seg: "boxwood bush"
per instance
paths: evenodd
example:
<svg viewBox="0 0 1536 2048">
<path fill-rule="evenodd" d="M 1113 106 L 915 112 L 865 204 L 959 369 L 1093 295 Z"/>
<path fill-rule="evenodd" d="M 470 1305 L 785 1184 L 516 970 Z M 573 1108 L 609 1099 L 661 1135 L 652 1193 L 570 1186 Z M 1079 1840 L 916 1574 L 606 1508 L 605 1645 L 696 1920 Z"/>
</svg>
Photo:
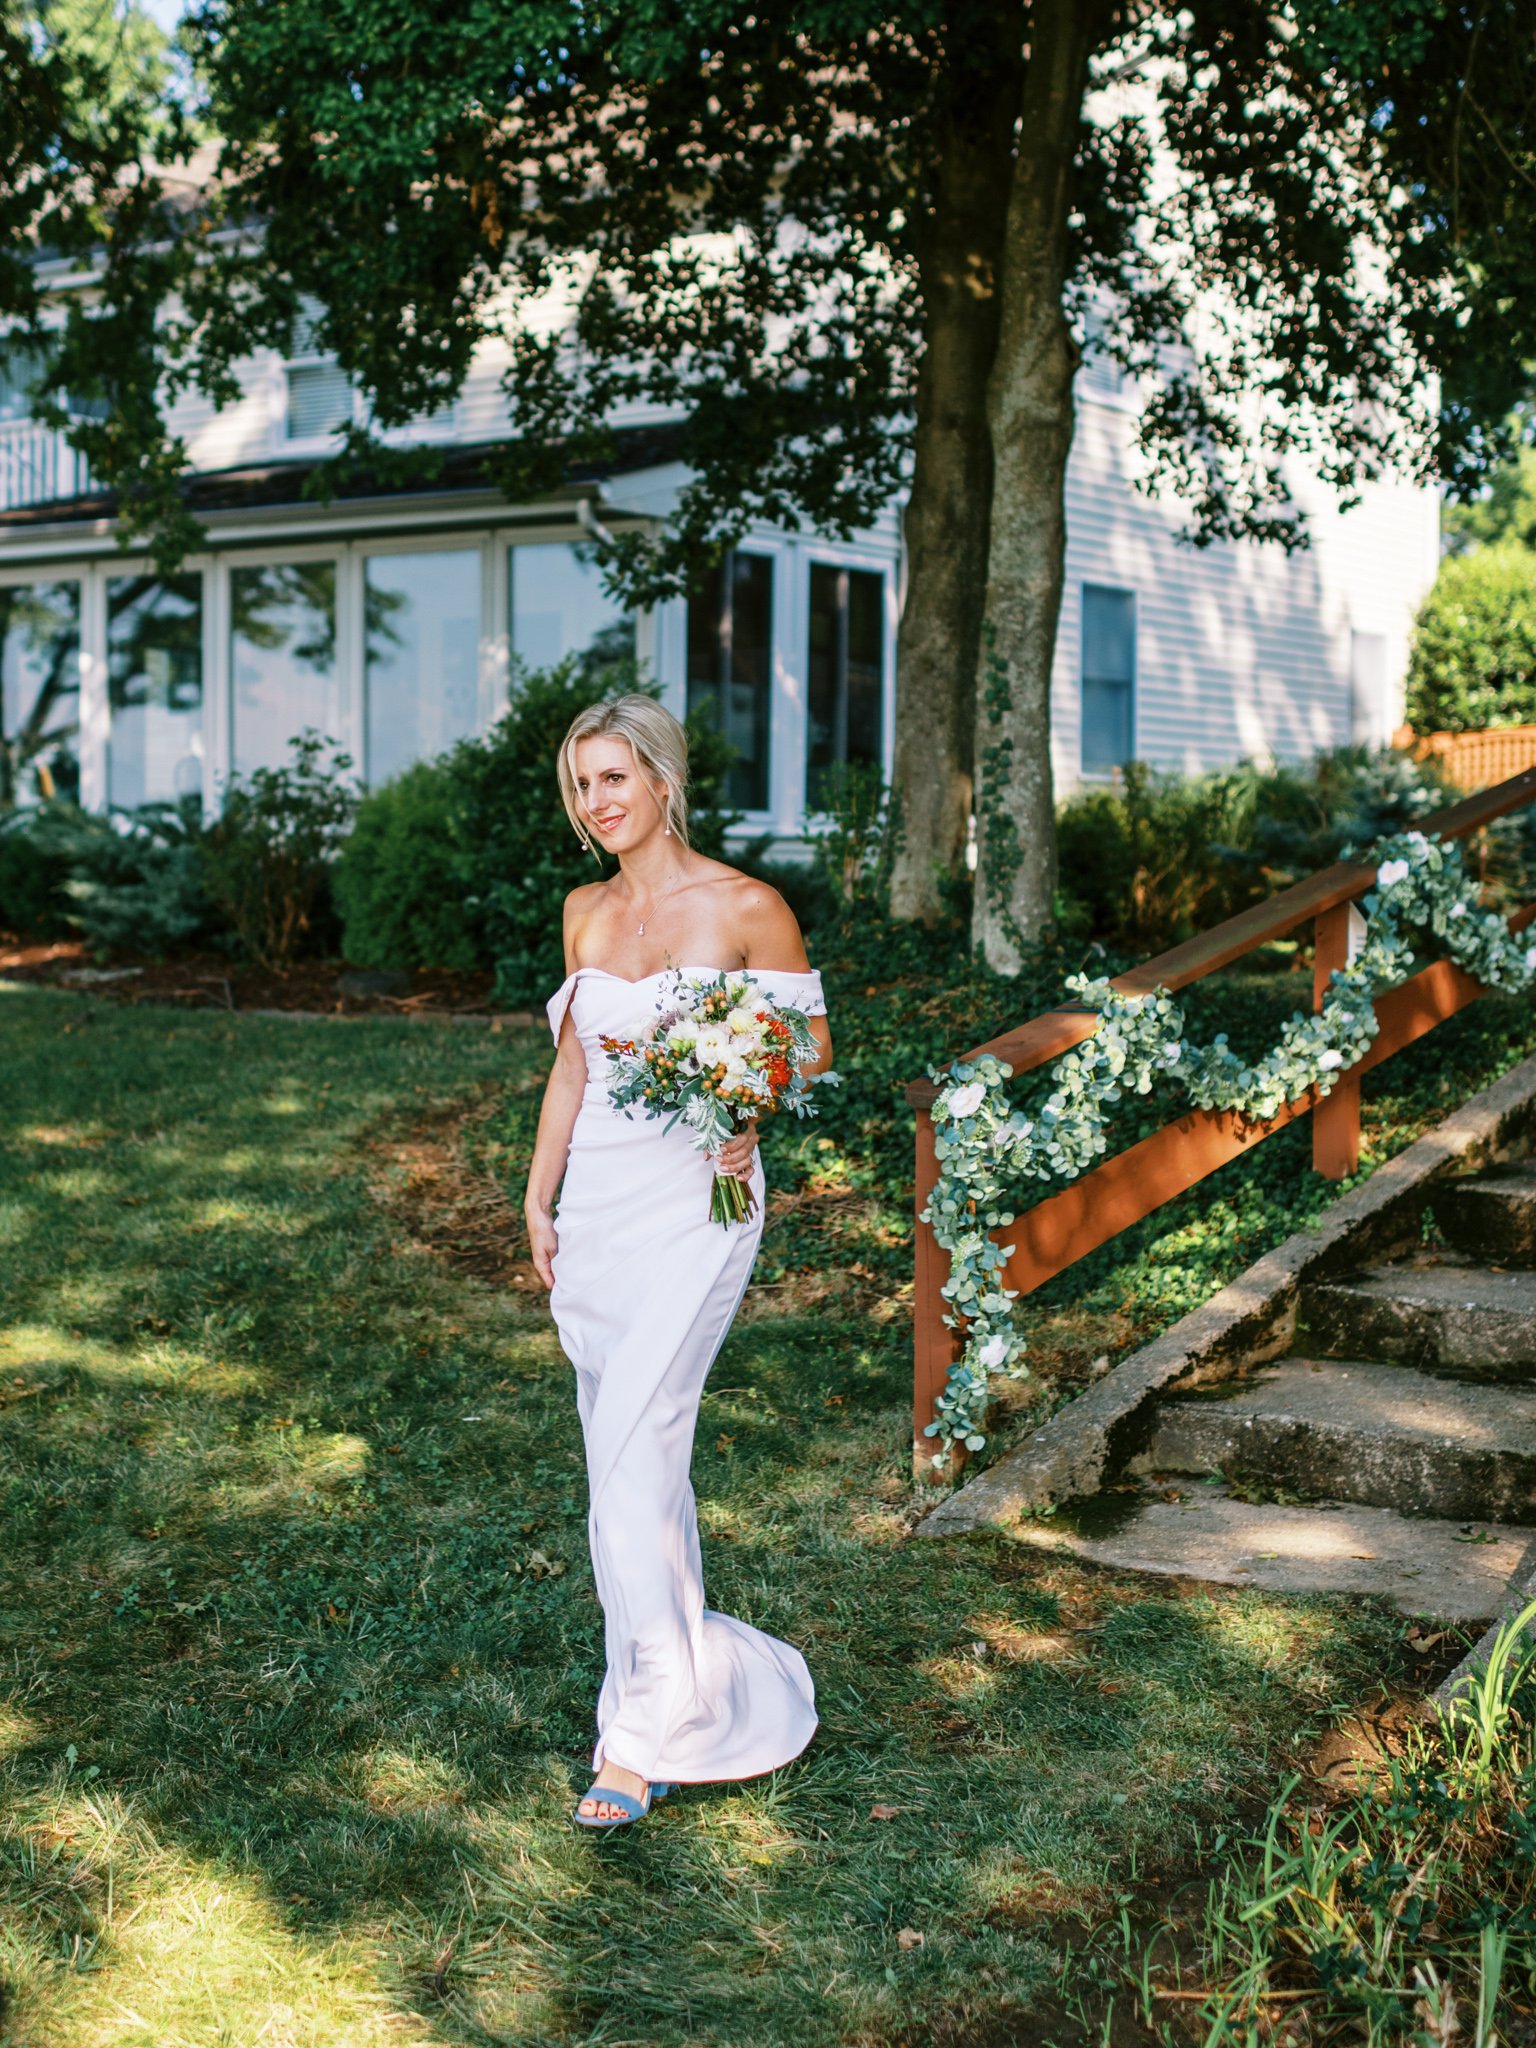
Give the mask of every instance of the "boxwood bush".
<svg viewBox="0 0 1536 2048">
<path fill-rule="evenodd" d="M 1406 705 L 1408 721 L 1416 731 L 1460 731 L 1536 722 L 1536 552 L 1512 540 L 1444 560 L 1416 623 L 1408 674 Z"/>
</svg>

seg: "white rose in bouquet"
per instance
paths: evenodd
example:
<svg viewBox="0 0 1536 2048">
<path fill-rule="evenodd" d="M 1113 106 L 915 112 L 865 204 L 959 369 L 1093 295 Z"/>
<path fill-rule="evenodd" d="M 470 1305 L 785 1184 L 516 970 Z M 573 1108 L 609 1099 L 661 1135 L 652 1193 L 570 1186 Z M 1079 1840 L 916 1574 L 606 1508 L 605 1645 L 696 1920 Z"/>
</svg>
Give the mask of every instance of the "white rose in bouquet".
<svg viewBox="0 0 1536 2048">
<path fill-rule="evenodd" d="M 730 1036 L 721 1025 L 708 1025 L 699 1031 L 695 1045 L 695 1055 L 700 1066 L 705 1068 L 713 1067 L 726 1062 L 730 1055 Z"/>
</svg>

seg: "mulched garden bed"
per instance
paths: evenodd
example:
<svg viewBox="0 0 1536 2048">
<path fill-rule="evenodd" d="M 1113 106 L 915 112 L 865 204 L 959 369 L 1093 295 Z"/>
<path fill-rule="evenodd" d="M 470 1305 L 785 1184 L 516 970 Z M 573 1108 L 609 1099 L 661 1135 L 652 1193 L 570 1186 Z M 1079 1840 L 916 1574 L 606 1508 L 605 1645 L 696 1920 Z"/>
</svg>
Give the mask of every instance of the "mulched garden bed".
<svg viewBox="0 0 1536 2048">
<path fill-rule="evenodd" d="M 161 962 L 125 953 L 103 964 L 78 939 L 28 944 L 0 933 L 0 979 L 66 988 L 130 1005 L 149 1004 L 235 1011 L 276 1011 L 311 1014 L 425 1016 L 438 1020 L 504 1018 L 522 1022 L 522 1013 L 497 1012 L 491 1000 L 492 974 L 423 969 L 412 974 L 376 974 L 338 960 L 301 962 L 283 976 L 211 952 Z"/>
</svg>

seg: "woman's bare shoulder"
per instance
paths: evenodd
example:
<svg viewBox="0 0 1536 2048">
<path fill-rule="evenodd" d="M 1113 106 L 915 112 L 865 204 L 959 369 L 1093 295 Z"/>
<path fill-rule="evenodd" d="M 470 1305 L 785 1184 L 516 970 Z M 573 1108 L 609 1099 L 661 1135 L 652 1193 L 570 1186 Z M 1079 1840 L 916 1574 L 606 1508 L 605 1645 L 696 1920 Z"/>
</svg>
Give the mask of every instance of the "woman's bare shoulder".
<svg viewBox="0 0 1536 2048">
<path fill-rule="evenodd" d="M 765 880 L 738 872 L 732 884 L 732 922 L 742 939 L 748 965 L 802 969 L 809 964 L 796 915 L 780 892 Z"/>
<path fill-rule="evenodd" d="M 564 913 L 567 921 L 574 917 L 579 918 L 598 906 L 608 886 L 606 879 L 594 879 L 593 881 L 577 885 L 568 892 L 564 900 Z"/>
</svg>

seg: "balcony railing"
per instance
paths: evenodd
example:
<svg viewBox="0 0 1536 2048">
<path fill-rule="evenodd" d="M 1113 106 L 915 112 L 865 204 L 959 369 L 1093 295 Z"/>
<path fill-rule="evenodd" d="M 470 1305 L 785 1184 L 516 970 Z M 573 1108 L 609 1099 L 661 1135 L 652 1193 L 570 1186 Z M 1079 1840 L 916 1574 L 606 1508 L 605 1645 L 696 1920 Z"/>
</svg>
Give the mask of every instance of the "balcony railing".
<svg viewBox="0 0 1536 2048">
<path fill-rule="evenodd" d="M 0 421 L 0 513 L 75 498 L 98 488 L 86 458 L 69 444 L 62 433 L 31 420 Z"/>
</svg>

